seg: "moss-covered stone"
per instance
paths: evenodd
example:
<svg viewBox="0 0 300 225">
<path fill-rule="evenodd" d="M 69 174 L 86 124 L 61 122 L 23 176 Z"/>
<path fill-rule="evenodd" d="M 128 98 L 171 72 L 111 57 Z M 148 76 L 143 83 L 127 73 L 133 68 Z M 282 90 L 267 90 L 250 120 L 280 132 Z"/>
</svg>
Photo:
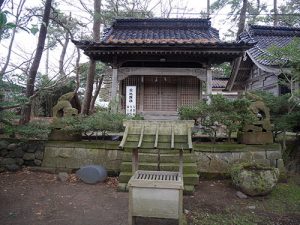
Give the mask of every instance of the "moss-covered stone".
<svg viewBox="0 0 300 225">
<path fill-rule="evenodd" d="M 235 164 L 231 169 L 231 177 L 234 185 L 240 189 L 243 192 L 248 195 L 253 196 L 265 195 L 271 192 L 275 186 L 278 180 L 279 175 L 279 171 L 277 168 L 269 167 L 260 164 L 252 163 L 242 163 L 240 164 Z"/>
</svg>

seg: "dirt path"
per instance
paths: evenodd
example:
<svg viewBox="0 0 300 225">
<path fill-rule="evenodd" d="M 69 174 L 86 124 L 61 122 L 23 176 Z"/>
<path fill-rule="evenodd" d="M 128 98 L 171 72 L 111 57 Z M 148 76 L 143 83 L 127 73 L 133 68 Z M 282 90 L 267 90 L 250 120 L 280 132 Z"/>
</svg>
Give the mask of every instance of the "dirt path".
<svg viewBox="0 0 300 225">
<path fill-rule="evenodd" d="M 24 170 L 16 173 L 0 173 L 0 224 L 3 225 L 127 225 L 128 201 L 128 193 L 116 192 L 114 180 L 108 182 L 95 185 L 88 185 L 74 179 L 64 183 L 57 180 L 55 175 Z M 189 224 L 208 224 L 206 223 L 197 222 L 197 215 L 201 218 L 206 212 L 208 216 L 214 213 L 224 215 L 228 214 L 231 215 L 232 211 L 241 210 L 256 216 L 270 218 L 273 222 L 274 218 L 279 222 L 273 224 L 300 224 L 300 214 L 292 215 L 284 215 L 280 217 L 271 213 L 264 215 L 260 215 L 261 210 L 253 209 L 248 207 L 257 204 L 257 199 L 248 199 L 244 200 L 238 199 L 235 195 L 235 190 L 231 188 L 227 181 L 201 181 L 194 196 L 185 197 L 184 202 L 185 211 L 189 219 Z M 136 224 L 151 225 L 175 225 L 177 221 L 169 220 L 153 220 L 139 218 Z M 233 222 L 228 224 L 248 224 L 246 223 L 235 223 Z M 219 222 L 210 224 L 221 224 Z"/>
</svg>

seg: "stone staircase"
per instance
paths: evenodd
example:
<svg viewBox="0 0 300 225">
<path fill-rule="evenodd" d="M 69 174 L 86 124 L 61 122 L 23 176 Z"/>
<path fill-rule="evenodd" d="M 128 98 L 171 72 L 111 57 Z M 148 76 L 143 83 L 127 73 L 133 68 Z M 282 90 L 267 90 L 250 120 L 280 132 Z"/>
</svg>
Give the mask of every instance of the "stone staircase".
<svg viewBox="0 0 300 225">
<path fill-rule="evenodd" d="M 145 170 L 158 171 L 158 170 L 165 171 L 178 171 L 179 169 L 178 158 L 178 154 L 174 154 L 174 151 L 162 150 L 157 150 L 153 149 L 152 151 L 146 151 L 144 150 L 140 151 L 139 156 L 140 163 L 138 168 L 141 170 Z M 183 153 L 183 168 L 184 190 L 184 194 L 192 194 L 194 191 L 194 186 L 198 184 L 199 177 L 197 173 L 197 166 L 195 161 L 195 157 L 193 157 L 194 153 Z M 121 165 L 121 172 L 119 176 L 119 191 L 127 191 L 127 183 L 132 175 L 132 169 L 131 152 L 126 151 L 123 155 L 123 161 Z M 161 160 L 158 163 L 158 158 Z"/>
<path fill-rule="evenodd" d="M 163 171 L 179 171 L 179 150 L 183 150 L 183 169 L 184 191 L 185 194 L 192 194 L 194 190 L 194 186 L 198 184 L 199 177 L 197 173 L 197 167 L 193 151 L 188 141 L 189 135 L 185 134 L 184 129 L 175 128 L 172 124 L 178 123 L 185 124 L 181 121 L 163 122 L 161 121 L 147 121 L 139 122 L 135 121 L 132 127 L 127 129 L 127 135 L 125 130 L 124 137 L 127 139 L 123 143 L 124 152 L 121 167 L 121 172 L 119 176 L 119 191 L 127 191 L 127 183 L 133 174 L 132 165 L 132 151 L 140 144 L 138 151 L 138 170 Z M 141 135 L 142 128 L 144 134 Z M 156 134 L 160 132 L 160 135 Z M 142 142 L 141 140 L 142 135 Z"/>
</svg>

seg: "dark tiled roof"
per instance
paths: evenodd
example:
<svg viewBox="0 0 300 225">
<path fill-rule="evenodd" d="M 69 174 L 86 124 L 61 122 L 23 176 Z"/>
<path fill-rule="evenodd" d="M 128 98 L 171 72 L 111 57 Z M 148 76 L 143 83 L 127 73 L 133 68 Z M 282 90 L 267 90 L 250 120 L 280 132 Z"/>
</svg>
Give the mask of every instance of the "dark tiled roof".
<svg viewBox="0 0 300 225">
<path fill-rule="evenodd" d="M 268 48 L 274 45 L 279 47 L 283 47 L 292 41 L 294 37 L 300 37 L 300 28 L 281 27 L 265 26 L 253 25 L 249 25 L 248 31 L 244 31 L 240 36 L 240 41 L 248 43 L 256 43 L 256 45 L 252 48 L 247 51 L 253 58 L 261 64 L 267 66 L 274 66 L 278 65 L 278 60 L 272 60 L 268 59 Z"/>
<path fill-rule="evenodd" d="M 117 19 L 110 28 L 106 30 L 102 40 L 102 44 L 188 44 L 211 43 L 220 42 L 218 31 L 211 27 L 210 19 Z"/>
<path fill-rule="evenodd" d="M 228 79 L 230 78 L 220 77 L 213 77 L 212 82 L 212 88 L 216 88 L 220 89 L 220 88 L 224 89 L 226 86 L 228 82 Z"/>
</svg>

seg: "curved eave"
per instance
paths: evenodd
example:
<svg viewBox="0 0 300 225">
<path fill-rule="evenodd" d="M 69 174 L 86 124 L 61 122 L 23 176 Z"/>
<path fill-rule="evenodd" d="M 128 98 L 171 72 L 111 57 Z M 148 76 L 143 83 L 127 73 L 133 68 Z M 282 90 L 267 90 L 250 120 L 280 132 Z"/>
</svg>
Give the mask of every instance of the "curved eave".
<svg viewBox="0 0 300 225">
<path fill-rule="evenodd" d="M 113 45 L 93 42 L 77 41 L 71 41 L 79 48 L 83 50 L 86 55 L 93 59 L 100 60 L 113 56 L 118 55 L 171 55 L 192 55 L 199 56 L 208 55 L 206 56 L 218 55 L 223 57 L 227 56 L 231 59 L 235 58 L 240 55 L 245 51 L 253 47 L 253 44 L 237 43 L 221 43 L 217 42 L 197 43 L 176 43 L 144 44 L 146 43 L 138 44 L 115 44 Z"/>
<path fill-rule="evenodd" d="M 257 61 L 253 55 L 252 57 L 252 54 L 247 51 L 247 54 L 255 65 L 260 69 L 266 72 L 275 74 L 276 75 L 280 75 L 278 74 L 282 73 L 281 69 L 276 66 L 270 66 L 261 64 L 258 60 Z"/>
</svg>

